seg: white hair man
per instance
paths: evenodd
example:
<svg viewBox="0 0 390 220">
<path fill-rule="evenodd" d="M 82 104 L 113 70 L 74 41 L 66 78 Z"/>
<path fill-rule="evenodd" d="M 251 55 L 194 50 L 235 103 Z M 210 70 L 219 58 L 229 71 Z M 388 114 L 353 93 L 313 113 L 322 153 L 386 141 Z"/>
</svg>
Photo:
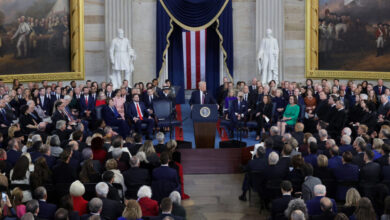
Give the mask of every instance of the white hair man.
<svg viewBox="0 0 390 220">
<path fill-rule="evenodd" d="M 325 185 L 321 184 L 319 184 L 314 186 L 314 198 L 306 202 L 306 205 L 308 210 L 308 214 L 311 216 L 318 215 L 322 214 L 321 206 L 320 202 L 322 198 L 326 196 L 326 189 Z M 333 211 L 336 212 L 337 212 L 336 203 L 332 198 L 331 200 L 333 204 Z"/>
<path fill-rule="evenodd" d="M 114 200 L 107 199 L 107 195 L 109 190 L 107 183 L 103 182 L 99 182 L 95 187 L 96 194 L 102 201 L 103 205 L 102 210 L 100 214 L 102 218 L 109 219 L 115 219 L 119 218 L 122 214 L 123 209 L 123 205 L 119 202 Z"/>
<path fill-rule="evenodd" d="M 339 149 L 339 153 L 342 154 L 347 151 L 351 151 L 352 153 L 353 149 L 353 148 L 351 144 L 351 137 L 347 135 L 343 135 L 341 138 L 341 142 L 340 140 L 341 145 Z"/>
<path fill-rule="evenodd" d="M 216 102 L 213 97 L 209 94 L 207 93 L 207 89 L 206 82 L 202 81 L 201 80 L 198 84 L 199 88 L 200 89 L 193 92 L 192 91 L 191 97 L 189 103 L 191 106 L 195 104 L 216 104 Z"/>
</svg>

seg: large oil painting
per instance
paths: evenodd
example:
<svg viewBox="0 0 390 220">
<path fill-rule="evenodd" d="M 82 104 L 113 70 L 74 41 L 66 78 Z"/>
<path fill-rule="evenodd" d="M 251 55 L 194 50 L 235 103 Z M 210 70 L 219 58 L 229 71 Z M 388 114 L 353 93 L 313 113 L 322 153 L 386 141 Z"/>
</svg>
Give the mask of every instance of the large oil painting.
<svg viewBox="0 0 390 220">
<path fill-rule="evenodd" d="M 390 72 L 390 1 L 386 0 L 319 0 L 319 22 L 318 26 L 319 40 L 318 51 L 319 49 L 319 70 L 345 70 Z"/>
<path fill-rule="evenodd" d="M 51 78 L 47 74 L 59 76 L 56 73 L 70 73 L 77 69 L 82 72 L 80 68 L 72 68 L 73 61 L 72 60 L 72 43 L 77 45 L 78 49 L 82 49 L 81 45 L 82 35 L 71 38 L 71 32 L 72 16 L 70 12 L 72 5 L 76 8 L 73 20 L 73 24 L 77 25 L 81 23 L 74 19 L 81 19 L 81 5 L 80 0 L 0 0 L 0 78 L 11 75 L 16 76 L 30 74 L 46 74 L 46 78 Z M 79 30 L 84 25 L 80 25 L 77 29 Z M 76 39 L 79 42 L 71 42 Z M 75 33 L 76 35 L 82 33 Z"/>
</svg>

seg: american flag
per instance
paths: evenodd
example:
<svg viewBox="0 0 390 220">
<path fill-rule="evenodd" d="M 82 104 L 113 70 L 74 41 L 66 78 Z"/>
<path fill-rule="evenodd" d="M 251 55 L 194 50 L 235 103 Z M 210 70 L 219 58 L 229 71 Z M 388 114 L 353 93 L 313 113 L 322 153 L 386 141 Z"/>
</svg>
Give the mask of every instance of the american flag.
<svg viewBox="0 0 390 220">
<path fill-rule="evenodd" d="M 183 48 L 183 53 L 184 75 L 185 89 L 198 89 L 198 81 L 205 81 L 206 77 L 206 34 L 207 34 L 206 30 L 194 31 L 187 31 L 183 30 L 182 34 Z"/>
</svg>

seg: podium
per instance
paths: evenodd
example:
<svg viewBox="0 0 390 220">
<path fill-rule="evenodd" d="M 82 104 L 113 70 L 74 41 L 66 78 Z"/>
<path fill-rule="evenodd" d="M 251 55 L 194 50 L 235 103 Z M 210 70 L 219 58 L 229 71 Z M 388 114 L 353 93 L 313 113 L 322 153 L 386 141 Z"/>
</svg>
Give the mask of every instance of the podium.
<svg viewBox="0 0 390 220">
<path fill-rule="evenodd" d="M 216 124 L 218 120 L 218 112 L 217 105 L 213 104 L 209 104 L 201 105 L 193 105 L 191 114 L 193 119 L 194 129 L 195 143 L 197 148 L 214 148 L 215 143 L 216 129 Z"/>
</svg>

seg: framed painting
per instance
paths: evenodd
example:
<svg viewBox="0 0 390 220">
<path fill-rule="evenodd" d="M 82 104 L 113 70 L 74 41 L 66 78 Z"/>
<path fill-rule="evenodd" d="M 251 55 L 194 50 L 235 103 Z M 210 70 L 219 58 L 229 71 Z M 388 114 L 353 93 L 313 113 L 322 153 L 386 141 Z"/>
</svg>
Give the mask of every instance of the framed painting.
<svg viewBox="0 0 390 220">
<path fill-rule="evenodd" d="M 385 79 L 390 80 L 390 12 L 390 1 L 384 0 L 306 0 L 306 72 L 305 76 L 308 78 L 333 78 L 356 79 Z"/>
<path fill-rule="evenodd" d="M 12 82 L 15 78 L 21 81 L 62 80 L 81 80 L 85 79 L 84 66 L 84 0 L 0 0 L 0 78 L 5 82 Z"/>
</svg>

